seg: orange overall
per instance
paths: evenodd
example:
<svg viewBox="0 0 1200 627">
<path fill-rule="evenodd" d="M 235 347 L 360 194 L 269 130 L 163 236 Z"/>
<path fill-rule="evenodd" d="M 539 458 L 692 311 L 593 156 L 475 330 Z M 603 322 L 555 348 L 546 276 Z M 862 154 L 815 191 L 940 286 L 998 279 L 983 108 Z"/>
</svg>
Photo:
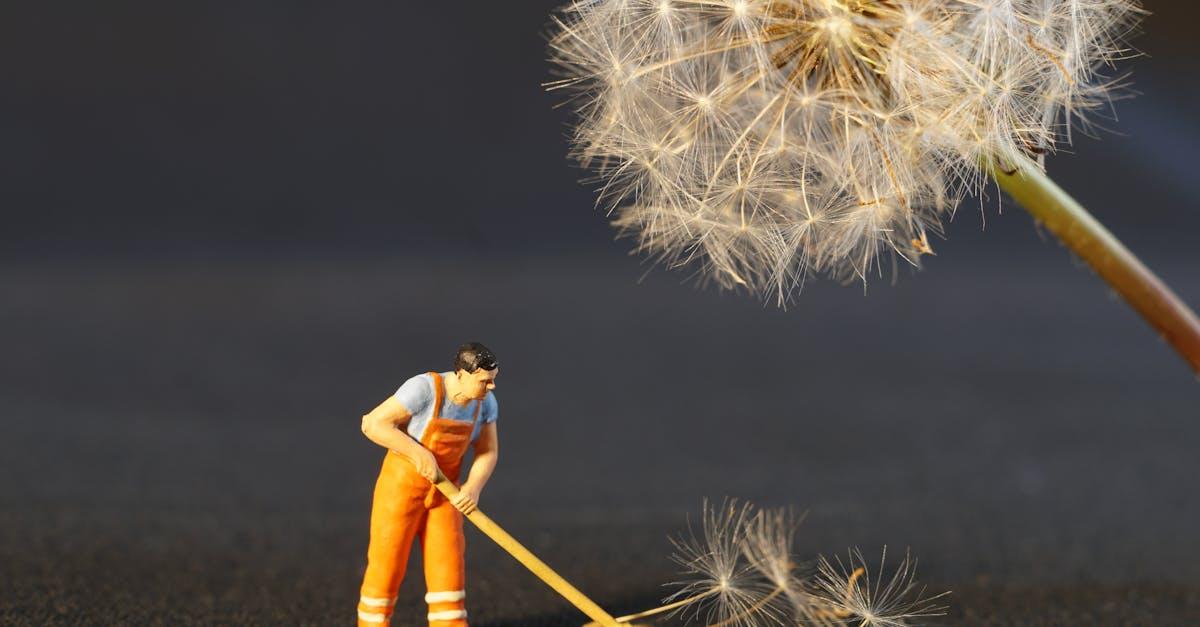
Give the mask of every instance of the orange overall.
<svg viewBox="0 0 1200 627">
<path fill-rule="evenodd" d="M 402 582 L 414 537 L 421 539 L 427 590 L 428 618 L 431 627 L 466 627 L 464 538 L 461 514 L 430 482 L 418 474 L 409 458 L 390 450 L 385 457 L 374 491 L 367 567 L 362 585 L 358 613 L 358 627 L 378 627 L 389 624 L 399 588 Z M 440 413 L 445 391 L 441 375 L 431 371 L 435 392 L 432 413 L 420 443 L 433 453 L 442 472 L 457 485 L 462 461 L 479 418 L 482 401 L 477 403 L 472 422 L 441 418 Z"/>
</svg>

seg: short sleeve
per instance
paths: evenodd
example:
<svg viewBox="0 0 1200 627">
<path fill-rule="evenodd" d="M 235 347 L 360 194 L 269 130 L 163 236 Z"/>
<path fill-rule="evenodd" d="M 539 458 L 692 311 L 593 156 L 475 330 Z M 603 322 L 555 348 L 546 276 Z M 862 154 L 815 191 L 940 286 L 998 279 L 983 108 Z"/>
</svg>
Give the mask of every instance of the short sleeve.
<svg viewBox="0 0 1200 627">
<path fill-rule="evenodd" d="M 494 394 L 489 392 L 485 398 L 483 407 L 481 411 L 482 415 L 482 420 L 484 424 L 488 424 L 496 422 L 498 418 L 498 403 Z"/>
<path fill-rule="evenodd" d="M 433 402 L 434 393 L 432 383 L 426 375 L 418 375 L 407 380 L 396 392 L 393 396 L 414 416 L 421 415 Z"/>
</svg>

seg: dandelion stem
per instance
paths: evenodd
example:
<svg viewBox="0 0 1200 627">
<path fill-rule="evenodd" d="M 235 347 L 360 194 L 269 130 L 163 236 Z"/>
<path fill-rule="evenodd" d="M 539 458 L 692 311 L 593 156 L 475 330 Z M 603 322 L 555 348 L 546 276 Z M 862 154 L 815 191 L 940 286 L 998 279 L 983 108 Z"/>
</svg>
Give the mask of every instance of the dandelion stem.
<svg viewBox="0 0 1200 627">
<path fill-rule="evenodd" d="M 1034 162 L 1023 154 L 1014 151 L 987 164 L 990 173 L 1004 190 L 1072 250 L 1084 260 L 1151 324 L 1158 333 L 1200 374 L 1200 320 L 1186 304 L 1114 236 L 1076 201 L 1047 176 Z"/>
</svg>

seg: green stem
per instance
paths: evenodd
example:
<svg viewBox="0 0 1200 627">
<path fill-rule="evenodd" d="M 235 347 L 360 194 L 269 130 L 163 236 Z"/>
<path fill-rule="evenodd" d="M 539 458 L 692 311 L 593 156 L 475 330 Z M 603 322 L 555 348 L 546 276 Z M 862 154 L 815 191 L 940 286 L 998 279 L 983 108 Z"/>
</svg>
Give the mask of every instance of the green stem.
<svg viewBox="0 0 1200 627">
<path fill-rule="evenodd" d="M 1200 322 L 1195 313 L 1135 256 L 1076 201 L 1051 180 L 1035 163 L 1023 154 L 1014 151 L 995 160 L 987 166 L 989 172 L 1006 192 L 1096 271 L 1106 281 L 1170 343 L 1196 372 L 1200 375 Z"/>
</svg>

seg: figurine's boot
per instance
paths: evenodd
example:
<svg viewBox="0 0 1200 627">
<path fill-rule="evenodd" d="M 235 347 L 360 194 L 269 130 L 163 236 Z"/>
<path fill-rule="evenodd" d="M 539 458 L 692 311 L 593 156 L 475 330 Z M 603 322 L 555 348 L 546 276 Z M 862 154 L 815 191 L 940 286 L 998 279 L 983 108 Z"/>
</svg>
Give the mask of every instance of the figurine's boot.
<svg viewBox="0 0 1200 627">
<path fill-rule="evenodd" d="M 413 540 L 424 523 L 426 510 L 424 502 L 429 484 L 412 470 L 408 460 L 395 453 L 388 453 L 385 458 L 375 489 L 372 507 L 368 563 L 361 588 L 361 594 L 358 606 L 358 627 L 385 627 L 389 624 L 399 588 L 404 576 Z"/>
<path fill-rule="evenodd" d="M 425 597 L 429 610 L 428 618 L 430 627 L 467 627 L 467 613 L 465 607 L 465 539 L 463 531 L 463 517 L 447 499 L 439 498 L 427 514 L 426 523 L 421 534 L 427 588 L 428 592 Z"/>
</svg>

